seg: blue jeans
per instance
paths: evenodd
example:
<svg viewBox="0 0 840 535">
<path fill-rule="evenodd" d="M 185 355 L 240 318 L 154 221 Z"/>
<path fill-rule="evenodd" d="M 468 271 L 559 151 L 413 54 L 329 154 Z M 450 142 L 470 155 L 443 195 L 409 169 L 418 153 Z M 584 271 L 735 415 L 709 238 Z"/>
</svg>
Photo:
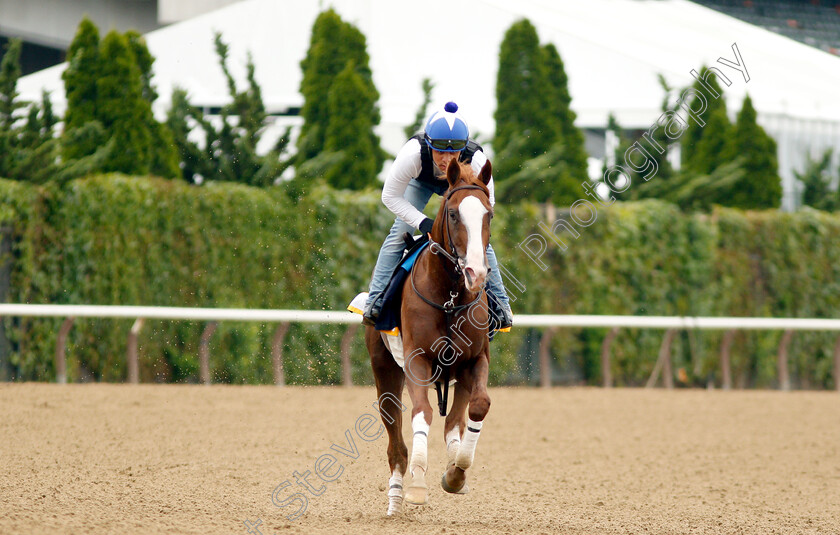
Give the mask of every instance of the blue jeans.
<svg viewBox="0 0 840 535">
<path fill-rule="evenodd" d="M 402 258 L 405 247 L 402 237 L 403 233 L 408 232 L 413 235 L 416 230 L 397 217 L 381 248 L 370 285 L 369 296 L 365 306 L 367 310 L 373 301 L 383 292 L 392 274 Z M 486 288 L 506 309 L 510 308 L 508 297 L 506 293 L 496 258 L 492 246 L 488 244 L 487 255 L 490 272 L 487 278 Z M 424 210 L 434 192 L 431 188 L 416 180 L 411 180 L 406 189 L 404 197 L 409 203 L 420 211 Z"/>
</svg>

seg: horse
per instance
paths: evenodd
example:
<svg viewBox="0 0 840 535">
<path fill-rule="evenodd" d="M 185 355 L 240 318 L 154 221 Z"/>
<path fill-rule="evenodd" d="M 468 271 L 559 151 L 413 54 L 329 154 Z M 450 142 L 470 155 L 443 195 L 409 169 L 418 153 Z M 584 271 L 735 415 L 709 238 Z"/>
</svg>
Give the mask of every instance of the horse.
<svg viewBox="0 0 840 535">
<path fill-rule="evenodd" d="M 427 468 L 427 440 L 432 420 L 432 409 L 428 397 L 429 386 L 441 380 L 448 389 L 450 376 L 456 380 L 452 406 L 443 426 L 448 460 L 447 467 L 441 479 L 441 487 L 448 493 L 467 493 L 466 471 L 472 464 L 480 431 L 490 406 L 487 384 L 490 357 L 488 327 L 491 320 L 484 285 L 488 272 L 486 252 L 490 237 L 490 223 L 493 213 L 487 185 L 491 178 L 491 166 L 489 160 L 477 176 L 469 164 L 452 161 L 445 170 L 449 187 L 444 195 L 430 235 L 430 244 L 420 254 L 409 277 L 404 283 L 401 305 L 401 330 L 405 369 L 399 366 L 383 340 L 383 335 L 368 325 L 365 335 L 380 404 L 379 411 L 389 439 L 387 450 L 390 471 L 388 516 L 400 513 L 404 501 L 418 506 L 428 503 Z M 402 435 L 402 392 L 406 383 L 412 406 L 413 440 L 410 465 L 406 445 Z M 413 479 L 403 495 L 403 478 L 408 468 Z M 441 401 L 438 389 L 441 416 L 446 414 L 446 393 Z M 386 407 L 383 400 L 390 398 L 393 402 Z"/>
</svg>

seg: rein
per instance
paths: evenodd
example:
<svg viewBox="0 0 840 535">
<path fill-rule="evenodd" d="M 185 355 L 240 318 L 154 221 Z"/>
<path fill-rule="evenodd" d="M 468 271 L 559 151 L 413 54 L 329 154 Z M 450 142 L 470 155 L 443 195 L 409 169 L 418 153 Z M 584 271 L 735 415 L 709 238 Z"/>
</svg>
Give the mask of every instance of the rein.
<svg viewBox="0 0 840 535">
<path fill-rule="evenodd" d="M 412 288 L 417 295 L 427 304 L 447 314 L 447 319 L 449 314 L 456 314 L 462 310 L 471 306 L 479 300 L 482 294 L 479 290 L 477 294 L 476 298 L 467 304 L 459 305 L 454 305 L 454 300 L 459 296 L 458 292 L 450 291 L 450 300 L 442 305 L 436 303 L 423 296 L 416 287 L 414 280 L 414 271 L 412 268 L 411 279 Z"/>
<path fill-rule="evenodd" d="M 445 196 L 443 210 L 445 219 L 444 228 L 445 234 L 444 239 L 450 250 L 449 252 L 440 244 L 429 238 L 429 252 L 435 255 L 439 254 L 455 266 L 455 275 L 452 279 L 457 280 L 463 272 L 461 265 L 462 259 L 455 248 L 451 235 L 447 213 L 447 205 L 453 193 L 460 190 L 471 189 L 485 190 L 481 187 L 476 185 L 466 185 L 451 189 Z M 458 298 L 459 292 L 450 290 L 450 299 L 442 305 L 435 303 L 420 293 L 415 284 L 415 270 L 412 268 L 410 277 L 412 288 L 417 296 L 427 304 L 438 310 L 444 312 L 446 319 L 447 341 L 447 347 L 451 347 L 451 331 L 452 317 L 465 309 L 470 307 L 479 301 L 482 295 L 482 290 L 478 291 L 476 297 L 469 303 L 455 306 L 454 301 Z M 435 382 L 435 386 L 438 398 L 439 412 L 441 416 L 446 416 L 448 397 L 450 366 L 442 366 L 442 376 L 440 380 Z M 443 383 L 443 393 L 441 393 L 441 383 Z"/>
</svg>

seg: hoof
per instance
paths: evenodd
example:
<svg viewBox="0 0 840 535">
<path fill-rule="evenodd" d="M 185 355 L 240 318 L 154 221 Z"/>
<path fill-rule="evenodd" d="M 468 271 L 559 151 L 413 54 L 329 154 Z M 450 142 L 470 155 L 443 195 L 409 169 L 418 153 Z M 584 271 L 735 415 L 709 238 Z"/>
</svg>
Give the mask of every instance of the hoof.
<svg viewBox="0 0 840 535">
<path fill-rule="evenodd" d="M 448 493 L 455 494 L 466 494 L 469 492 L 469 488 L 467 484 L 465 478 L 459 488 L 450 486 L 447 482 L 446 475 L 445 471 L 441 479 L 441 485 L 442 489 Z"/>
<path fill-rule="evenodd" d="M 422 486 L 409 486 L 406 491 L 405 498 L 405 502 L 414 505 L 424 505 L 428 503 L 428 487 L 424 485 Z"/>
</svg>

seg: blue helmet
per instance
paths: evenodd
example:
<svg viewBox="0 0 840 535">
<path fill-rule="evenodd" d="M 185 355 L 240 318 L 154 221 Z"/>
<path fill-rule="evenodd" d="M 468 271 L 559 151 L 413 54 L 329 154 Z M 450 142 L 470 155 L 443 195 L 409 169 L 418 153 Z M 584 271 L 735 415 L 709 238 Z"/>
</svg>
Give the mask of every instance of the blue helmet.
<svg viewBox="0 0 840 535">
<path fill-rule="evenodd" d="M 458 112 L 458 105 L 453 102 L 447 102 L 443 110 L 435 111 L 428 120 L 425 127 L 425 139 L 430 148 L 443 152 L 459 152 L 465 149 L 469 136 L 469 128 L 466 122 Z"/>
</svg>

